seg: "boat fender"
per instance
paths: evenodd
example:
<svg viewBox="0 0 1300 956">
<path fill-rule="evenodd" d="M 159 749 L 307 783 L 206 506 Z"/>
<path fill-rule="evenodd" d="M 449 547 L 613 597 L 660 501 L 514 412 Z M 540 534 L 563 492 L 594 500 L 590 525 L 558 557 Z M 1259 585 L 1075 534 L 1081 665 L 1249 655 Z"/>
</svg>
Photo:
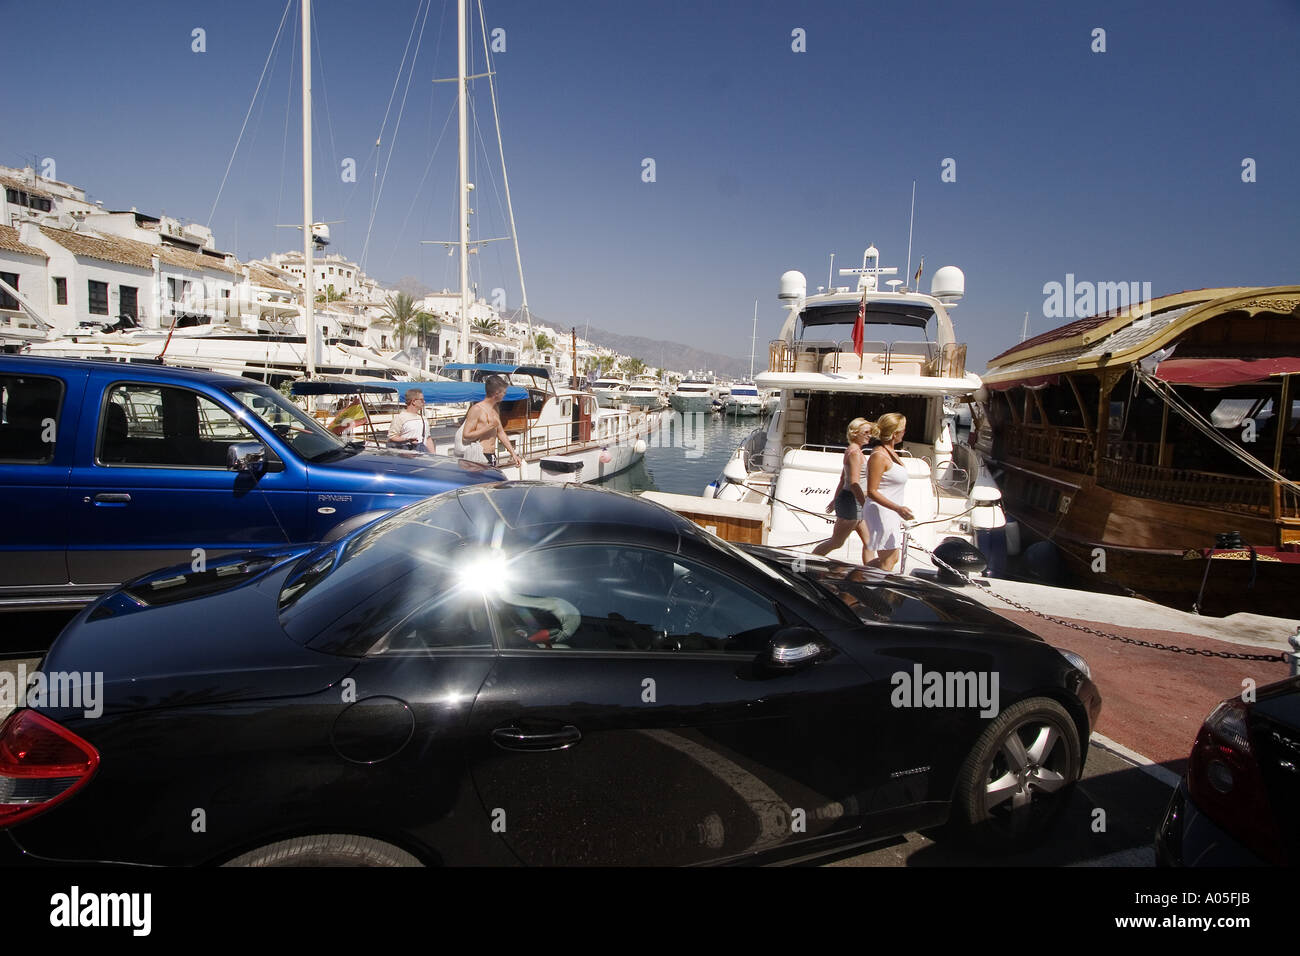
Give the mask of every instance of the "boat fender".
<svg viewBox="0 0 1300 956">
<path fill-rule="evenodd" d="M 1008 555 L 1015 556 L 1021 554 L 1021 537 L 1019 523 L 1013 520 L 1006 523 L 1007 548 Z"/>
<path fill-rule="evenodd" d="M 996 527 L 976 530 L 974 538 L 976 547 L 987 557 L 988 563 L 984 573 L 991 577 L 1003 577 L 1006 571 L 1007 539 L 1005 525 Z"/>
<path fill-rule="evenodd" d="M 1062 565 L 1060 551 L 1054 543 L 1049 541 L 1037 541 L 1025 549 L 1025 565 L 1031 577 L 1043 584 L 1058 584 L 1062 578 Z"/>
<path fill-rule="evenodd" d="M 949 535 L 934 550 L 934 556 L 956 570 L 969 575 L 977 574 L 987 567 L 988 559 L 981 551 L 965 539 Z M 937 580 L 941 583 L 954 586 L 963 586 L 966 582 L 964 578 L 940 566 Z"/>
<path fill-rule="evenodd" d="M 599 459 L 601 464 L 608 464 L 612 462 L 613 456 L 607 447 L 602 449 Z"/>
<path fill-rule="evenodd" d="M 636 454 L 644 454 L 648 447 L 646 443 L 643 439 L 637 439 L 633 446 L 633 449 Z"/>
</svg>

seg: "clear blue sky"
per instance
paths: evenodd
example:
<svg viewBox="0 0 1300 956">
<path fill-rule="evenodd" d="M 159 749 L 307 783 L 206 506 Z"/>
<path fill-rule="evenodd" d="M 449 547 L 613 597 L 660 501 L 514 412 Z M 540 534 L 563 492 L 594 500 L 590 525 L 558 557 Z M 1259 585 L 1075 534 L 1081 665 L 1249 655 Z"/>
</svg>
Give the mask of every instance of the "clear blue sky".
<svg viewBox="0 0 1300 956">
<path fill-rule="evenodd" d="M 1300 283 L 1300 0 L 1044 2 L 616 2 L 484 0 L 489 29 L 505 29 L 507 51 L 496 56 L 505 144 L 532 310 L 550 320 L 681 341 L 742 357 L 748 354 L 753 301 L 759 300 L 759 350 L 780 324 L 776 280 L 788 268 L 804 270 L 813 286 L 825 283 L 830 252 L 848 266 L 874 241 L 887 265 L 905 266 L 911 183 L 917 181 L 914 260 L 925 254 L 927 278 L 946 263 L 965 269 L 968 295 L 953 316 L 975 367 L 1017 340 L 1027 310 L 1031 336 L 1063 322 L 1043 317 L 1044 282 L 1150 282 L 1155 294 L 1207 286 Z M 285 6 L 282 0 L 3 1 L 11 110 L 0 136 L 0 162 L 13 166 L 52 156 L 60 179 L 81 185 L 112 209 L 132 206 L 205 223 Z M 430 287 L 456 286 L 455 259 L 418 240 L 451 238 L 455 213 L 455 121 L 433 149 L 454 102 L 454 85 L 429 82 L 455 73 L 454 2 L 317 0 L 315 218 L 336 221 L 333 250 L 361 259 L 371 212 L 376 141 L 416 12 L 429 9 L 396 143 L 393 130 L 407 78 L 403 73 L 379 155 L 388 172 L 363 263 L 381 282 L 415 274 Z M 249 258 L 299 246 L 298 231 L 275 227 L 302 219 L 296 0 L 213 219 L 219 247 Z M 474 259 L 481 288 L 505 287 L 518 304 L 513 255 L 499 242 Z M 491 174 L 478 172 L 476 236 L 499 236 L 506 228 Z M 479 86 L 477 115 L 490 156 L 496 156 L 485 83 Z M 341 182 L 340 162 L 356 158 L 358 183 Z M 940 182 L 941 162 L 956 160 L 956 182 Z M 1241 182 L 1245 157 L 1257 162 L 1257 182 Z M 195 27 L 206 30 L 206 53 L 191 51 Z M 795 28 L 806 30 L 806 53 L 791 51 Z M 656 162 L 656 183 L 641 181 L 645 157 Z M 1106 53 L 1090 51 L 1097 27 L 1105 30 Z"/>
</svg>

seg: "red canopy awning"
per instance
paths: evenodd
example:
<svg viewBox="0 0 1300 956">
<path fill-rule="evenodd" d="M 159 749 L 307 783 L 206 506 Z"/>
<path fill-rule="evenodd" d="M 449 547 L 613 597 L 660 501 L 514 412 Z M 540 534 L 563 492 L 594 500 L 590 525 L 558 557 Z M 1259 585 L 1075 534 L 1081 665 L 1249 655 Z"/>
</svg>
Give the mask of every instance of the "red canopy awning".
<svg viewBox="0 0 1300 956">
<path fill-rule="evenodd" d="M 1209 358 L 1168 359 L 1157 366 L 1156 377 L 1171 384 L 1207 387 L 1222 387 L 1260 382 L 1275 375 L 1300 373 L 1300 355 L 1286 357 L 1247 359 Z"/>
</svg>

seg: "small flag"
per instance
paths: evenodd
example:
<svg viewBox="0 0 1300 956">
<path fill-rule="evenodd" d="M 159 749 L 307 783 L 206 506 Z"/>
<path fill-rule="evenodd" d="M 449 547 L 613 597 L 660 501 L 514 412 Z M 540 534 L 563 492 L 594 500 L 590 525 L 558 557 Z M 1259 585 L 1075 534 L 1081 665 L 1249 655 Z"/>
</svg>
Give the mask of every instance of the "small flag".
<svg viewBox="0 0 1300 956">
<path fill-rule="evenodd" d="M 864 287 L 860 304 L 852 335 L 855 354 L 861 359 L 863 355 L 867 291 Z"/>
<path fill-rule="evenodd" d="M 913 286 L 919 290 L 919 282 L 923 271 L 924 261 L 924 256 L 922 256 L 918 265 L 918 268 L 913 278 Z"/>
</svg>

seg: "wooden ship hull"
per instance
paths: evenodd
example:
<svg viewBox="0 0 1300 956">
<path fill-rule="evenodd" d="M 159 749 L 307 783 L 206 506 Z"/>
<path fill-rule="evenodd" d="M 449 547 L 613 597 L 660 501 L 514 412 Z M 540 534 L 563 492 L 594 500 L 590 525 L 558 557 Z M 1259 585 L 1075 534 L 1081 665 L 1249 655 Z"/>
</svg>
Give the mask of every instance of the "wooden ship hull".
<svg viewBox="0 0 1300 956">
<path fill-rule="evenodd" d="M 977 406 L 973 442 L 1001 487 L 1005 511 L 1035 538 L 1051 541 L 1059 551 L 1060 568 L 1039 566 L 1039 571 L 1083 588 L 1139 595 L 1181 609 L 1216 615 L 1244 612 L 1296 617 L 1300 582 L 1300 387 L 1300 286 L 1255 289 L 1211 289 L 1168 296 L 1076 322 L 1030 340 L 994 358 L 984 378 L 987 393 Z"/>
</svg>

